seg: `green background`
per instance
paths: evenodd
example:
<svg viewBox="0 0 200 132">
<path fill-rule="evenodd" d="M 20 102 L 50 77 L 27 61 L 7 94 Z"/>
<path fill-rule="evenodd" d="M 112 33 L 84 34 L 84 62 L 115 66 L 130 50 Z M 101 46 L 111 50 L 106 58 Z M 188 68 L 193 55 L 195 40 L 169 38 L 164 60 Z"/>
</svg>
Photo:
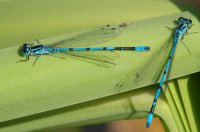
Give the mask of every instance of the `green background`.
<svg viewBox="0 0 200 132">
<path fill-rule="evenodd" d="M 116 1 L 112 0 L 107 1 L 105 0 L 97 1 L 87 0 L 83 1 L 77 0 L 50 0 L 0 0 L 0 43 L 0 72 L 2 76 L 0 79 L 0 131 L 28 131 L 53 128 L 59 126 L 76 126 L 108 121 L 117 119 L 136 118 L 145 117 L 150 107 L 153 97 L 155 89 L 148 88 L 144 88 L 137 90 L 132 90 L 152 84 L 145 81 L 138 86 L 120 90 L 120 92 L 131 91 L 120 94 L 115 92 L 115 85 L 125 76 L 130 72 L 134 72 L 146 62 L 150 59 L 151 54 L 165 42 L 169 37 L 171 32 L 166 27 L 174 27 L 173 21 L 180 16 L 190 17 L 193 21 L 194 25 L 189 32 L 199 32 L 199 24 L 198 11 L 193 7 L 183 3 L 165 0 L 145 0 L 141 1 L 133 0 Z M 97 46 L 127 46 L 148 45 L 152 47 L 151 51 L 147 53 L 125 52 L 118 52 L 120 58 L 115 60 L 116 65 L 106 68 L 97 66 L 82 60 L 69 57 L 65 60 L 60 59 L 47 56 L 41 57 L 34 68 L 32 66 L 35 57 L 31 57 L 29 62 L 23 63 L 15 63 L 22 58 L 16 53 L 22 43 L 27 42 L 31 42 L 38 38 L 43 43 L 51 42 L 67 36 L 68 34 L 96 27 L 107 24 L 118 24 L 124 22 L 133 22 L 120 36 L 113 40 Z M 192 34 L 185 37 L 185 41 L 188 44 L 192 54 L 190 55 L 184 46 L 180 43 L 177 49 L 169 79 L 176 78 L 200 71 L 200 62 L 196 60 L 200 57 L 199 50 L 199 34 Z M 157 115 L 163 115 L 163 113 L 170 110 L 164 97 L 160 99 Z M 169 121 L 173 119 L 172 114 L 165 119 L 166 129 L 174 130 L 178 129 L 176 125 L 170 125 Z M 154 71 L 150 71 L 148 77 L 151 78 Z"/>
</svg>

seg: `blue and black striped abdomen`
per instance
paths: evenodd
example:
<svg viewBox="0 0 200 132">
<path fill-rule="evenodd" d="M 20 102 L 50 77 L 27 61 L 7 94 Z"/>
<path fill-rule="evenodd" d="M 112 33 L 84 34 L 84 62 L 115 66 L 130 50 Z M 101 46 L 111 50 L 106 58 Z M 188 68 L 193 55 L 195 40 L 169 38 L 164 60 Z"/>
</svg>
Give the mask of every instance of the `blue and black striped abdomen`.
<svg viewBox="0 0 200 132">
<path fill-rule="evenodd" d="M 150 47 L 146 46 L 138 46 L 134 47 L 101 47 L 85 48 L 78 48 L 80 47 L 76 48 L 47 48 L 48 51 L 53 53 L 54 52 L 61 52 L 76 51 L 110 51 L 119 50 L 123 50 L 138 51 L 149 51 L 150 49 Z"/>
</svg>

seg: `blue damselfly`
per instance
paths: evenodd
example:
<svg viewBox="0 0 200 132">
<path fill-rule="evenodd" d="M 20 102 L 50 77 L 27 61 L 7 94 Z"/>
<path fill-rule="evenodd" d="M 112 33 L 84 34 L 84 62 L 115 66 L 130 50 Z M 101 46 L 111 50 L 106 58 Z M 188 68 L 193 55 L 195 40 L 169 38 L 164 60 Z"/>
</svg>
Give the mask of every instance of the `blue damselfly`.
<svg viewBox="0 0 200 132">
<path fill-rule="evenodd" d="M 70 38 L 61 40 L 58 41 L 50 44 L 41 44 L 37 39 L 37 46 L 32 43 L 26 43 L 22 45 L 19 51 L 21 55 L 27 57 L 25 58 L 27 59 L 18 61 L 19 62 L 27 61 L 29 60 L 29 56 L 36 56 L 36 58 L 33 64 L 34 67 L 34 65 L 41 55 L 49 55 L 60 58 L 64 59 L 66 58 L 62 57 L 54 54 L 57 53 L 66 54 L 78 57 L 83 57 L 89 59 L 91 59 L 97 61 L 101 61 L 101 62 L 113 64 L 109 59 L 110 59 L 109 54 L 113 53 L 108 51 L 121 50 L 144 51 L 149 51 L 150 49 L 151 48 L 147 46 L 125 47 L 84 47 L 87 46 L 94 45 L 102 43 L 111 40 L 120 35 L 121 31 L 127 27 L 128 25 L 127 23 L 123 23 L 119 25 L 108 25 L 101 27 L 82 33 Z M 103 52 L 99 52 L 101 51 L 105 51 L 110 52 L 106 54 Z M 87 51 L 92 51 L 89 53 L 85 52 Z"/>
<path fill-rule="evenodd" d="M 186 31 L 192 27 L 192 20 L 183 17 L 179 17 L 177 21 L 178 26 L 177 26 L 169 39 L 160 49 L 156 50 L 149 61 L 136 72 L 128 74 L 121 82 L 117 84 L 115 88 L 117 92 L 121 91 L 121 90 L 131 86 L 137 86 L 141 84 L 139 83 L 151 84 L 156 83 L 158 80 L 159 82 L 159 85 L 155 95 L 146 123 L 146 127 L 150 127 L 153 117 L 155 108 L 164 82 L 165 81 L 172 63 L 171 63 L 179 40 L 184 38 L 184 35 L 188 32 Z M 150 71 L 154 72 L 153 75 L 155 76 L 151 77 L 153 76 L 150 77 L 149 73 Z M 159 79 L 160 77 L 162 77 L 161 78 L 160 82 Z M 187 49 L 189 52 L 190 53 L 189 49 Z"/>
</svg>

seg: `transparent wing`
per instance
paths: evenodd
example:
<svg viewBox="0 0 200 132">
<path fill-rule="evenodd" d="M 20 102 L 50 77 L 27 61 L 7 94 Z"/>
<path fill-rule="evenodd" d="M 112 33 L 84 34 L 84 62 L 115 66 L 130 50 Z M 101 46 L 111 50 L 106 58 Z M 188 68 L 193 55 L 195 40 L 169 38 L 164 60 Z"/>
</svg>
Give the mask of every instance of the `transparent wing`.
<svg viewBox="0 0 200 132">
<path fill-rule="evenodd" d="M 150 58 L 139 70 L 135 72 L 135 70 L 132 72 L 131 72 L 125 77 L 117 84 L 116 85 L 114 91 L 116 93 L 118 93 L 134 86 L 137 87 L 141 85 L 145 85 L 150 84 L 157 82 L 161 75 L 165 64 L 166 64 L 167 58 L 169 55 L 170 50 L 172 45 L 173 37 L 171 36 L 166 42 L 166 43 L 156 50 Z"/>
<path fill-rule="evenodd" d="M 72 57 L 76 57 L 77 58 L 78 56 L 78 59 L 85 59 L 83 60 L 100 66 L 106 67 L 110 67 L 110 64 L 114 65 L 116 64 L 112 62 L 114 59 L 119 58 L 119 54 L 115 52 L 109 51 L 77 51 L 79 52 L 75 51 L 71 51 L 63 53 L 69 55 Z"/>
<path fill-rule="evenodd" d="M 107 25 L 90 30 L 82 33 L 70 38 L 61 40 L 50 44 L 48 45 L 52 47 L 58 46 L 69 47 L 82 47 L 92 45 L 98 44 L 104 42 L 111 40 L 120 35 L 122 29 L 126 28 L 128 24 L 124 23 L 123 24 L 115 25 Z"/>
</svg>

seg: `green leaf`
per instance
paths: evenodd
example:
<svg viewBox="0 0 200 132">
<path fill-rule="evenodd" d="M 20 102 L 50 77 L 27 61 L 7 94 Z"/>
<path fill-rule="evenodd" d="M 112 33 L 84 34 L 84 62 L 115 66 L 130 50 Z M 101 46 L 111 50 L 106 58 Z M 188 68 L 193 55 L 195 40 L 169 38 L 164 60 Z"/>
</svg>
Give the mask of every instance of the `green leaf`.
<svg viewBox="0 0 200 132">
<path fill-rule="evenodd" d="M 61 0 L 57 1 L 37 0 L 32 0 L 28 1 L 22 0 L 14 0 L 12 1 L 0 1 L 1 30 L 0 33 L 1 38 L 0 53 L 0 72 L 2 76 L 0 79 L 0 131 L 30 131 L 44 129 L 53 127 L 76 126 L 96 123 L 120 119 L 137 118 L 146 117 L 148 111 L 154 96 L 155 90 L 146 87 L 142 88 L 151 84 L 145 82 L 136 87 L 134 86 L 123 89 L 119 92 L 130 91 L 125 93 L 120 94 L 115 93 L 115 85 L 131 72 L 136 72 L 138 68 L 145 64 L 156 49 L 160 47 L 169 37 L 171 33 L 165 26 L 174 27 L 173 21 L 180 16 L 188 17 L 193 20 L 194 25 L 189 32 L 199 32 L 199 21 L 196 16 L 197 12 L 181 12 L 177 5 L 186 9 L 192 8 L 181 3 L 175 3 L 165 0 L 158 1 L 148 0 L 143 1 L 131 0 L 117 2 L 113 0 L 95 2 L 90 0 L 80 1 L 77 6 L 77 1 L 69 1 Z M 110 68 L 100 67 L 84 61 L 71 58 L 64 60 L 47 56 L 42 56 L 33 69 L 32 65 L 35 58 L 31 57 L 29 62 L 16 64 L 16 61 L 23 59 L 16 53 L 22 43 L 39 39 L 43 43 L 48 43 L 66 36 L 70 37 L 69 32 L 73 32 L 88 28 L 96 27 L 99 25 L 133 21 L 133 24 L 123 31 L 119 37 L 108 42 L 103 43 L 97 46 L 128 46 L 147 45 L 151 46 L 152 51 L 147 53 L 127 52 L 119 52 L 120 58 L 114 61 L 117 65 Z M 199 34 L 192 34 L 184 37 L 188 44 L 192 54 L 188 54 L 186 48 L 180 43 L 177 49 L 169 79 L 173 79 L 200 71 L 200 62 L 196 60 L 200 57 L 199 48 Z M 166 130 L 175 131 L 179 130 L 179 125 L 171 123 L 174 118 L 166 99 L 164 97 L 159 100 L 155 113 L 164 120 Z M 154 76 L 152 72 L 148 77 Z"/>
</svg>

